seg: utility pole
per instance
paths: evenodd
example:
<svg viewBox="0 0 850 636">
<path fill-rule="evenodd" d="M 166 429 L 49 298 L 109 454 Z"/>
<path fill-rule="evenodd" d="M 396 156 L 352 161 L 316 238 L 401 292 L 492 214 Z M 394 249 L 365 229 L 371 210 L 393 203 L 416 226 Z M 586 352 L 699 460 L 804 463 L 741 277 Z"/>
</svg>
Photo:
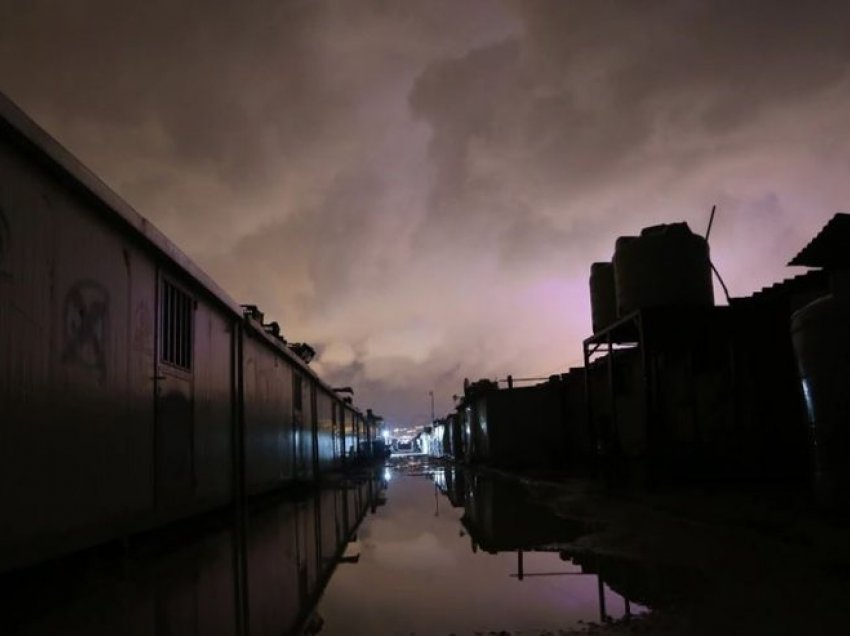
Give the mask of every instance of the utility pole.
<svg viewBox="0 0 850 636">
<path fill-rule="evenodd" d="M 429 391 L 430 400 L 431 404 L 431 424 L 433 425 L 435 418 L 434 396 L 434 395 L 433 391 Z"/>
</svg>

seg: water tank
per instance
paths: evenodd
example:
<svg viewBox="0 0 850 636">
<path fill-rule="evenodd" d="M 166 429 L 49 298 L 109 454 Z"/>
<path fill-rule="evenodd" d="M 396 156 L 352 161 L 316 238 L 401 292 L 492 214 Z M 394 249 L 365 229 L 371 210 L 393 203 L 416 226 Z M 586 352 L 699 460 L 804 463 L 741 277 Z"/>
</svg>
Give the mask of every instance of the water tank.
<svg viewBox="0 0 850 636">
<path fill-rule="evenodd" d="M 590 278 L 589 282 L 590 288 L 592 322 L 593 332 L 597 333 L 617 320 L 617 306 L 614 273 L 614 268 L 612 262 L 598 262 L 591 265 Z"/>
<path fill-rule="evenodd" d="M 847 509 L 850 504 L 850 332 L 847 327 L 850 322 L 850 302 L 843 296 L 829 295 L 814 301 L 793 315 L 791 328 L 793 341 L 810 428 L 810 441 L 812 450 L 815 497 L 823 507 Z"/>
<path fill-rule="evenodd" d="M 665 305 L 685 305 L 710 306 L 714 303 L 708 245 L 704 238 L 693 233 L 685 222 L 644 228 L 639 237 L 621 237 L 617 239 L 613 261 L 618 316 L 623 316 L 637 309 Z"/>
</svg>

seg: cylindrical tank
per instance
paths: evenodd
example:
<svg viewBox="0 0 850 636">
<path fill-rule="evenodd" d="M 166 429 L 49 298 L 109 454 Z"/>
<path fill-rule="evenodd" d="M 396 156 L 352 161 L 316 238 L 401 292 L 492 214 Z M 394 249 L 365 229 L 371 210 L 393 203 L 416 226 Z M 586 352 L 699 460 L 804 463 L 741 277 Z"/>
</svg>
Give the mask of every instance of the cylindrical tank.
<svg viewBox="0 0 850 636">
<path fill-rule="evenodd" d="M 597 333 L 617 320 L 617 307 L 614 268 L 611 262 L 592 263 L 589 282 L 591 299 L 591 308 L 593 332 Z"/>
<path fill-rule="evenodd" d="M 815 497 L 822 506 L 833 508 L 847 508 L 850 503 L 850 329 L 850 303 L 844 296 L 828 295 L 811 303 L 794 314 L 792 318 L 792 336 L 811 433 L 810 437 L 813 463 Z"/>
<path fill-rule="evenodd" d="M 685 222 L 644 228 L 639 237 L 621 237 L 617 239 L 613 263 L 618 316 L 623 316 L 637 309 L 665 305 L 685 305 L 712 306 L 714 302 L 708 244 L 704 238 L 693 233 Z"/>
</svg>

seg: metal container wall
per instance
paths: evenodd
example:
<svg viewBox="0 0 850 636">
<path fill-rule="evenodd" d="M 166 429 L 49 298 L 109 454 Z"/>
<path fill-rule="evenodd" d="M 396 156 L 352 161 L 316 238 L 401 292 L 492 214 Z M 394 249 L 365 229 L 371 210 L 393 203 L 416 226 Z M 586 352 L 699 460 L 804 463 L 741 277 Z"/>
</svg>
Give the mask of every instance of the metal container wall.
<svg viewBox="0 0 850 636">
<path fill-rule="evenodd" d="M 163 260 L 151 245 L 124 226 L 87 191 L 51 172 L 49 167 L 0 136 L 0 212 L 5 233 L 0 266 L 0 432 L 0 504 L 4 511 L 4 538 L 0 552 L 0 570 L 171 521 L 227 502 L 231 497 L 232 317 L 190 278 Z M 191 354 L 181 370 L 163 362 L 160 355 L 161 317 L 160 293 L 165 280 L 184 295 L 186 312 L 184 350 Z"/>
<path fill-rule="evenodd" d="M 645 228 L 639 237 L 621 237 L 617 239 L 613 262 L 618 316 L 624 316 L 637 309 L 668 305 L 695 305 L 710 306 L 714 304 L 708 244 L 705 239 L 691 232 L 686 222 Z"/>
<path fill-rule="evenodd" d="M 194 420 L 196 424 L 194 432 L 196 495 L 199 501 L 211 505 L 218 505 L 231 499 L 233 482 L 232 415 L 233 388 L 234 382 L 232 366 L 227 363 L 232 356 L 234 324 L 233 317 L 219 311 L 215 311 L 201 302 L 195 311 Z"/>
<path fill-rule="evenodd" d="M 246 462 L 246 485 L 250 494 L 272 489 L 292 479 L 295 475 L 293 440 L 293 405 L 291 397 L 292 369 L 280 361 L 266 344 L 260 334 L 251 335 L 246 331 L 243 348 L 244 352 L 244 394 L 245 404 L 244 443 Z"/>
<path fill-rule="evenodd" d="M 566 447 L 566 430 L 564 424 L 562 405 L 563 384 L 560 379 L 537 385 L 492 391 L 486 394 L 487 411 L 490 415 L 488 421 L 488 452 L 487 461 L 492 465 L 508 468 L 535 467 L 561 468 L 564 464 Z"/>
<path fill-rule="evenodd" d="M 474 460 L 473 449 L 473 438 L 472 434 L 474 415 L 472 406 L 465 402 L 459 412 L 460 416 L 459 421 L 460 427 L 462 455 L 465 461 L 470 462 Z"/>
<path fill-rule="evenodd" d="M 850 304 L 844 296 L 829 295 L 813 302 L 794 314 L 791 330 L 811 432 L 815 493 L 818 501 L 822 506 L 846 508 L 850 502 L 850 330 Z"/>
<path fill-rule="evenodd" d="M 335 418 L 345 410 L 352 450 L 368 431 L 361 413 L 341 400 L 253 318 L 245 318 L 239 306 L 153 226 L 133 210 L 0 94 L 0 511 L 0 571 L 33 564 L 44 559 L 157 527 L 230 502 L 242 476 L 233 463 L 243 461 L 247 492 L 258 492 L 286 484 L 297 476 L 308 480 L 334 465 Z M 299 408 L 296 414 L 293 396 L 294 378 L 299 377 Z"/>
<path fill-rule="evenodd" d="M 448 440 L 447 449 L 448 454 L 455 460 L 462 460 L 464 457 L 463 432 L 463 413 L 460 411 L 456 411 L 448 415 L 447 420 L 447 438 Z"/>
<path fill-rule="evenodd" d="M 336 460 L 334 444 L 335 440 L 335 424 L 333 414 L 333 403 L 332 396 L 326 391 L 320 388 L 317 392 L 317 448 L 319 467 L 319 472 L 326 472 L 336 467 Z"/>
<path fill-rule="evenodd" d="M 152 440 L 153 414 L 153 341 L 139 337 L 139 347 L 133 347 L 134 336 L 146 328 L 152 333 L 153 313 L 147 322 L 132 308 L 144 304 L 153 312 L 155 272 L 130 242 L 114 237 L 75 195 L 48 179 L 39 167 L 0 144 L 0 212 L 5 230 L 0 279 L 0 485 L 0 503 L 3 513 L 0 567 L 32 553 L 59 551 L 74 542 L 73 535 L 93 540 L 154 509 Z"/>
<path fill-rule="evenodd" d="M 358 431 L 357 412 L 350 406 L 343 403 L 342 408 L 344 420 L 344 433 L 343 437 L 344 441 L 344 456 L 347 462 L 354 462 L 358 446 Z"/>
<path fill-rule="evenodd" d="M 293 421 L 295 457 L 295 480 L 308 481 L 314 478 L 316 459 L 315 453 L 316 433 L 315 406 L 315 387 L 308 376 L 295 369 L 292 377 L 298 380 L 293 385 Z M 300 402 L 296 402 L 298 393 L 301 395 Z M 300 408 L 296 405 L 300 404 Z"/>
<path fill-rule="evenodd" d="M 491 456 L 491 430 L 489 421 L 488 396 L 485 394 L 477 396 L 473 399 L 472 417 L 471 422 L 472 427 L 471 434 L 471 449 L 470 458 L 475 461 L 482 461 L 486 462 Z"/>
<path fill-rule="evenodd" d="M 589 282 L 591 301 L 592 324 L 593 332 L 597 333 L 616 321 L 618 316 L 617 311 L 617 301 L 613 263 L 609 262 L 592 263 Z"/>
</svg>

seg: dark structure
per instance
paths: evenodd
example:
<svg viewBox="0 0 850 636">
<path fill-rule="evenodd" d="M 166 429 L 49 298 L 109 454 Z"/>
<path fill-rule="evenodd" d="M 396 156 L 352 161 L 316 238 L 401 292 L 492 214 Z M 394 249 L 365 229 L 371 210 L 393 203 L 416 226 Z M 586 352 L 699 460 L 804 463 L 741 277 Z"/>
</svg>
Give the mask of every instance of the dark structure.
<svg viewBox="0 0 850 636">
<path fill-rule="evenodd" d="M 583 342 L 584 365 L 542 384 L 517 389 L 509 376 L 506 389 L 490 379 L 466 384 L 453 421 L 449 418 L 449 455 L 457 460 L 511 468 L 557 468 L 575 475 L 601 474 L 612 484 L 646 486 L 693 481 L 766 481 L 805 484 L 813 472 L 818 499 L 825 505 L 846 506 L 850 501 L 850 383 L 850 215 L 838 214 L 790 264 L 815 268 L 743 298 L 728 298 L 729 306 L 715 306 L 711 281 L 712 266 L 707 242 L 682 223 L 645 228 L 639 236 L 618 238 L 612 262 L 593 263 L 589 279 L 594 333 Z"/>
<path fill-rule="evenodd" d="M 648 262 L 664 262 L 673 273 L 655 290 L 650 279 L 632 282 L 626 301 L 618 302 L 618 319 L 584 341 L 589 421 L 599 467 L 617 482 L 657 484 L 668 480 L 710 479 L 803 480 L 808 471 L 806 433 L 788 329 L 792 313 L 825 291 L 829 279 L 821 272 L 811 272 L 772 286 L 748 298 L 731 299 L 729 307 L 714 307 L 705 279 L 710 269 L 706 244 L 677 224 L 673 233 L 650 228 L 655 243 L 646 244 Z M 621 281 L 629 275 L 625 271 L 615 280 L 619 300 Z M 622 262 L 615 253 L 615 273 Z"/>
<path fill-rule="evenodd" d="M 522 468 L 560 467 L 565 462 L 566 430 L 564 424 L 564 384 L 561 376 L 554 376 L 547 382 L 531 386 L 515 387 L 511 381 L 508 387 L 500 389 L 497 383 L 489 380 L 480 380 L 467 387 L 461 407 L 469 433 L 465 456 L 468 461 L 503 467 Z"/>
<path fill-rule="evenodd" d="M 836 214 L 823 229 L 789 264 L 820 268 L 809 275 L 828 276 L 829 286 L 821 295 L 794 314 L 791 327 L 811 437 L 814 488 L 817 501 L 821 506 L 846 510 L 850 505 L 850 387 L 850 267 L 850 214 Z"/>
<path fill-rule="evenodd" d="M 473 552 L 481 549 L 490 554 L 516 552 L 516 572 L 510 575 L 519 581 L 541 577 L 580 576 L 589 575 L 596 578 L 600 622 L 611 621 L 604 588 L 606 584 L 623 597 L 622 619 L 627 619 L 631 613 L 630 599 L 634 598 L 633 584 L 643 579 L 624 581 L 627 585 L 620 585 L 617 579 L 622 569 L 614 558 L 610 558 L 605 569 L 588 566 L 589 557 L 581 561 L 573 551 L 576 540 L 593 529 L 579 521 L 566 519 L 555 514 L 543 503 L 534 501 L 521 483 L 482 475 L 474 475 L 467 479 L 467 493 L 464 503 L 464 514 L 461 520 L 471 539 Z M 556 554 L 562 562 L 571 561 L 582 568 L 580 572 L 568 567 L 566 563 L 554 570 L 536 571 L 526 563 L 529 553 L 546 552 Z M 608 581 L 611 576 L 616 583 Z"/>
<path fill-rule="evenodd" d="M 0 96 L 0 438 L 0 505 L 3 512 L 0 571 L 180 519 L 299 480 L 311 480 L 354 459 L 360 441 L 372 435 L 361 413 L 341 399 L 310 370 L 301 352 L 294 352 L 255 306 L 240 307 L 152 225 L 134 211 L 4 97 Z"/>
<path fill-rule="evenodd" d="M 455 411 L 446 415 L 445 422 L 445 432 L 444 451 L 445 455 L 461 462 L 466 456 L 464 421 L 463 413 L 460 411 Z"/>
<path fill-rule="evenodd" d="M 587 532 L 588 528 L 582 523 L 560 517 L 542 502 L 535 502 L 529 495 L 525 486 L 519 482 L 488 475 L 466 475 L 466 494 L 464 500 L 464 514 L 461 521 L 478 547 L 489 553 L 508 551 L 553 548 L 568 544 Z"/>
<path fill-rule="evenodd" d="M 730 406 L 733 380 L 729 312 L 724 308 L 669 308 L 657 307 L 633 312 L 585 341 L 588 418 L 600 468 L 611 477 L 642 482 L 653 474 L 680 474 L 722 465 L 719 456 L 711 457 L 711 450 L 727 447 L 735 438 Z"/>
<path fill-rule="evenodd" d="M 500 382 L 484 379 L 472 383 L 466 382 L 456 410 L 441 421 L 444 426 L 443 454 L 453 460 L 507 468 L 555 470 L 574 475 L 586 475 L 594 464 L 593 438 L 588 424 L 585 394 L 585 369 L 580 367 L 570 369 L 568 373 L 550 377 L 547 381 L 533 385 L 517 386 L 523 379 L 514 380 L 511 376 Z"/>
<path fill-rule="evenodd" d="M 229 514 L 207 519 L 187 533 L 184 527 L 136 538 L 121 550 L 98 550 L 94 559 L 91 554 L 73 555 L 38 567 L 0 576 L 0 627 L 4 634 L 84 634 L 88 636 L 113 636 L 117 634 L 308 634 L 303 627 L 316 619 L 316 605 L 336 567 L 350 567 L 359 555 L 350 555 L 358 526 L 372 505 L 382 497 L 381 484 L 366 473 L 332 483 L 292 496 L 266 496 L 252 500 L 238 520 Z"/>
</svg>

